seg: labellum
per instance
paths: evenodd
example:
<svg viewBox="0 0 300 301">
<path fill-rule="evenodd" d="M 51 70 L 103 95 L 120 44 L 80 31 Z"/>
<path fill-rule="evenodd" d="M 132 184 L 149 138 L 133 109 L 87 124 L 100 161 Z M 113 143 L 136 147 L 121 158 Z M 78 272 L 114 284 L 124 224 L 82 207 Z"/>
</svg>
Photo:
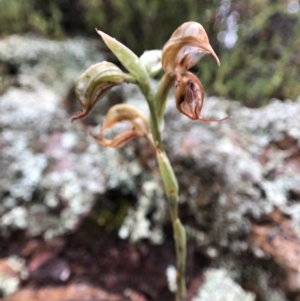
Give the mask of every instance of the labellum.
<svg viewBox="0 0 300 301">
<path fill-rule="evenodd" d="M 204 101 L 204 89 L 200 81 L 192 72 L 187 72 L 183 75 L 178 74 L 180 73 L 175 74 L 176 78 L 175 85 L 175 94 L 176 106 L 179 111 L 188 117 L 193 120 L 200 120 L 205 122 L 218 121 L 222 121 L 227 119 L 231 117 L 227 117 L 220 119 L 206 119 L 201 116 L 201 112 Z"/>
</svg>

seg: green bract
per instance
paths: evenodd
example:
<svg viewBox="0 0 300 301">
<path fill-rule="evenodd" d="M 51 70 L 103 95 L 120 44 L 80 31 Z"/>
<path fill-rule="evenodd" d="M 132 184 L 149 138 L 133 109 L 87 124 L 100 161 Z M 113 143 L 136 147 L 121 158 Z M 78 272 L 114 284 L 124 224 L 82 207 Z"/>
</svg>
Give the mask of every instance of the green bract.
<svg viewBox="0 0 300 301">
<path fill-rule="evenodd" d="M 177 195 L 179 190 L 177 180 L 168 158 L 164 151 L 157 150 L 157 157 L 160 171 L 167 195 Z"/>
<path fill-rule="evenodd" d="M 96 29 L 96 31 L 102 38 L 105 43 L 108 47 L 115 55 L 120 61 L 127 70 L 136 78 L 137 82 L 141 84 L 148 80 L 148 74 L 146 69 L 139 59 L 131 50 L 121 43 L 103 32 Z"/>
</svg>

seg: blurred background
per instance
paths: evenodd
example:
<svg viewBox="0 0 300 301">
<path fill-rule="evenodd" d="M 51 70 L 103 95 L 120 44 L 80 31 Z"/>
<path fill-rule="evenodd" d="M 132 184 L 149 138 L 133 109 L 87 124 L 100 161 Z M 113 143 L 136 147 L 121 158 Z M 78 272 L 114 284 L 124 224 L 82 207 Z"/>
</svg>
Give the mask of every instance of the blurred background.
<svg viewBox="0 0 300 301">
<path fill-rule="evenodd" d="M 95 38 L 94 28 L 106 29 L 106 31 L 127 45 L 139 55 L 146 49 L 160 49 L 172 33 L 174 29 L 187 20 L 201 21 L 209 36 L 213 47 L 220 57 L 222 64 L 220 69 L 211 68 L 212 61 L 207 60 L 201 64 L 201 77 L 209 93 L 238 100 L 252 107 L 265 104 L 272 98 L 295 100 L 300 93 L 299 86 L 295 83 L 299 82 L 299 34 L 300 24 L 299 2 L 290 0 L 274 1 L 265 0 L 237 1 L 196 1 L 192 0 L 188 1 L 148 1 L 144 0 L 138 1 L 108 1 L 52 0 L 45 3 L 33 0 L 25 1 L 15 1 L 1 0 L 0 25 L 1 36 L 12 34 L 34 34 L 52 39 L 62 39 L 79 35 Z M 243 83 L 247 83 L 247 90 L 244 89 Z"/>
<path fill-rule="evenodd" d="M 99 147 L 87 132 L 102 123 L 111 104 L 127 102 L 147 111 L 145 101 L 134 85 L 123 85 L 112 90 L 96 106 L 86 119 L 72 123 L 69 118 L 80 109 L 73 88 L 80 74 L 93 64 L 105 60 L 119 64 L 95 32 L 97 28 L 116 38 L 140 56 L 145 50 L 161 49 L 176 28 L 188 20 L 202 23 L 222 64 L 218 68 L 212 56 L 206 56 L 192 70 L 202 81 L 206 94 L 203 117 L 232 115 L 232 120 L 211 124 L 190 121 L 176 110 L 171 92 L 165 115 L 164 143 L 178 178 L 180 189 L 180 215 L 187 229 L 188 241 L 187 275 L 188 301 L 236 301 L 300 301 L 300 160 L 300 0 L 138 0 L 25 0 L 0 0 L 0 300 L 17 301 L 49 300 L 54 301 L 118 301 L 154 301 L 173 300 L 172 285 L 175 259 L 171 225 L 154 153 L 143 139 L 138 139 L 118 150 Z M 159 82 L 160 73 L 152 84 Z"/>
</svg>

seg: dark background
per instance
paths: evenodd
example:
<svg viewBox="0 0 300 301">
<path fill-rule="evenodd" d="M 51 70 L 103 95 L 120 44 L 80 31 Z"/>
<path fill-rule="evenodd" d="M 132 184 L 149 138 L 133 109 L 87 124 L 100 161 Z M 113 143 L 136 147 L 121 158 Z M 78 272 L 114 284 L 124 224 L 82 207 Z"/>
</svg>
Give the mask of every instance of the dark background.
<svg viewBox="0 0 300 301">
<path fill-rule="evenodd" d="M 207 31 L 212 45 L 221 60 L 221 65 L 220 69 L 215 68 L 213 59 L 205 59 L 199 68 L 199 75 L 208 93 L 240 101 L 249 106 L 254 107 L 266 104 L 271 98 L 295 100 L 300 93 L 300 59 L 298 53 L 300 46 L 299 30 L 300 26 L 299 1 L 283 0 L 252 0 L 248 1 L 238 0 L 208 1 L 202 0 L 198 1 L 192 0 L 185 1 L 177 0 L 142 0 L 138 1 L 108 0 L 53 0 L 47 1 L 29 0 L 25 1 L 9 0 L 1 0 L 0 25 L 1 36 L 17 33 L 32 33 L 56 39 L 81 35 L 97 38 L 94 31 L 95 26 L 115 37 L 128 46 L 139 55 L 146 49 L 161 49 L 175 28 L 184 22 L 190 20 L 200 22 Z"/>
</svg>

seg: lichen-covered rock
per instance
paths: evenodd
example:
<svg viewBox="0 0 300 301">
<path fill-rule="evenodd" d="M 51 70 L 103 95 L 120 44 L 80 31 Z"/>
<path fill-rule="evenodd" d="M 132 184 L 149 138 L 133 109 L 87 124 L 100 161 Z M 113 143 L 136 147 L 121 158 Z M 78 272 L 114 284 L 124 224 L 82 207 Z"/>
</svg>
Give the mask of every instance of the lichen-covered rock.
<svg viewBox="0 0 300 301">
<path fill-rule="evenodd" d="M 15 256 L 11 256 L 7 258 L 0 259 L 0 289 L 1 295 L 7 296 L 17 291 L 19 288 L 21 281 L 28 278 L 28 272 L 25 266 L 25 264 L 24 260 Z"/>
<path fill-rule="evenodd" d="M 0 60 L 6 64 L 13 64 L 18 68 L 13 81 L 19 84 L 4 89 L 0 99 L 0 145 L 1 149 L 0 172 L 0 235 L 9 235 L 13 229 L 22 230 L 29 236 L 42 236 L 49 238 L 74 231 L 83 218 L 90 213 L 95 203 L 112 204 L 118 201 L 108 193 L 113 191 L 122 196 L 131 196 L 136 202 L 124 205 L 126 212 L 121 214 L 119 236 L 134 241 L 146 239 L 156 244 L 162 243 L 165 235 L 163 230 L 168 218 L 168 209 L 162 190 L 153 150 L 141 139 L 119 150 L 104 148 L 97 145 L 88 133 L 90 129 L 85 122 L 69 123 L 70 114 L 63 104 L 79 73 L 102 57 L 88 41 L 71 46 L 72 42 L 39 41 L 36 46 L 27 38 L 12 37 L 0 41 Z M 279 288 L 272 288 L 271 283 L 279 287 L 283 280 L 289 279 L 294 283 L 282 286 L 286 293 L 300 294 L 300 286 L 295 280 L 300 272 L 290 271 L 292 264 L 282 251 L 267 251 L 279 241 L 268 237 L 276 229 L 284 229 L 271 220 L 272 226 L 263 229 L 255 227 L 276 210 L 281 212 L 290 222 L 290 228 L 293 233 L 291 244 L 296 251 L 300 242 L 299 218 L 300 184 L 300 101 L 293 103 L 274 100 L 266 107 L 259 109 L 244 108 L 238 103 L 212 97 L 205 100 L 203 116 L 221 117 L 230 114 L 233 119 L 220 123 L 204 123 L 191 121 L 176 110 L 173 99 L 168 102 L 163 139 L 180 184 L 180 214 L 187 229 L 189 242 L 219 267 L 230 271 L 237 278 L 260 289 L 262 301 L 272 295 L 274 300 L 285 300 Z M 125 92 L 123 97 L 108 96 L 106 105 L 125 99 L 147 111 L 146 102 L 133 85 L 124 85 L 120 91 Z M 95 117 L 92 124 L 101 122 L 107 109 L 101 109 Z M 104 210 L 95 218 L 99 224 L 108 223 Z M 261 238 L 260 233 L 267 233 L 267 237 Z M 21 49 L 15 48 L 19 42 Z M 103 101 L 95 107 L 101 107 Z M 269 276 L 269 269 L 274 273 Z"/>
<path fill-rule="evenodd" d="M 251 221 L 271 212 L 276 208 L 290 215 L 294 221 L 295 231 L 299 233 L 298 226 L 298 214 L 293 214 L 298 208 L 297 201 L 300 197 L 299 189 L 300 179 L 299 175 L 300 157 L 300 129 L 298 125 L 300 121 L 300 103 L 288 102 L 284 103 L 274 100 L 269 106 L 259 109 L 251 109 L 242 107 L 234 102 L 221 101 L 214 98 L 209 98 L 206 103 L 207 114 L 217 114 L 222 111 L 234 116 L 231 120 L 220 123 L 192 123 L 172 110 L 168 113 L 168 120 L 166 124 L 166 142 L 169 153 L 175 164 L 176 171 L 181 185 L 181 202 L 186 203 L 194 217 L 194 224 L 208 230 L 208 240 L 221 246 L 233 248 L 235 252 L 245 250 L 244 237 L 239 248 L 239 238 L 246 234 L 251 226 Z M 291 194 L 295 200 L 291 202 Z"/>
<path fill-rule="evenodd" d="M 19 229 L 26 230 L 30 236 L 43 235 L 48 238 L 63 234 L 74 229 L 83 216 L 89 213 L 96 200 L 108 190 L 118 190 L 125 194 L 135 194 L 137 187 L 136 178 L 141 177 L 142 169 L 135 157 L 133 148 L 128 148 L 122 151 L 100 148 L 88 134 L 88 128 L 82 123 L 70 123 L 70 117 L 64 106 L 63 100 L 79 75 L 85 68 L 98 60 L 103 60 L 103 54 L 97 52 L 95 43 L 84 40 L 78 40 L 59 42 L 13 36 L 0 41 L 0 61 L 15 65 L 18 71 L 15 76 L 20 87 L 9 87 L 0 98 L 0 140 L 1 150 L 0 173 L 0 230 L 2 234 L 9 234 L 11 230 Z"/>
<path fill-rule="evenodd" d="M 297 292 L 300 288 L 297 284 L 295 272 L 291 265 L 298 266 L 299 257 L 296 253 L 300 246 L 299 223 L 300 179 L 299 175 L 300 167 L 300 99 L 296 102 L 283 102 L 273 99 L 269 106 L 259 109 L 245 108 L 238 103 L 211 97 L 206 100 L 203 116 L 215 116 L 219 118 L 227 114 L 232 115 L 232 119 L 221 123 L 210 123 L 192 122 L 178 112 L 174 106 L 174 100 L 170 100 L 167 107 L 164 136 L 164 141 L 179 181 L 180 193 L 180 213 L 185 223 L 189 239 L 195 242 L 199 250 L 221 266 L 234 272 L 240 278 L 244 278 L 260 287 L 263 300 L 269 300 L 271 295 L 277 300 L 285 300 L 280 290 L 273 290 L 266 292 L 267 285 L 263 285 L 256 279 L 264 279 L 263 284 L 267 282 L 269 272 L 252 263 L 250 271 L 245 268 L 245 257 L 253 262 L 262 258 L 266 260 L 271 257 L 274 264 L 272 270 L 278 275 L 274 276 L 286 291 Z M 254 224 L 260 223 L 277 210 L 288 217 L 294 234 L 287 246 L 292 245 L 293 249 L 281 249 L 277 245 L 262 245 L 262 239 L 249 239 L 255 229 Z M 270 231 L 265 231 L 265 241 L 271 241 L 268 237 Z M 248 276 L 252 274 L 258 275 L 253 278 Z M 277 224 L 272 229 L 280 229 Z M 270 253 L 270 247 L 275 251 Z M 278 267 L 284 271 L 278 272 Z M 287 281 L 284 274 L 289 276 Z M 133 104 L 139 105 L 138 101 Z M 287 237 L 285 232 L 282 236 Z"/>
<path fill-rule="evenodd" d="M 276 275 L 277 280 L 281 278 L 285 290 L 295 293 L 300 291 L 300 286 L 296 284 L 294 269 L 288 268 L 289 264 L 298 266 L 298 255 L 293 251 L 300 248 L 299 223 L 300 179 L 299 175 L 300 167 L 300 102 L 281 102 L 274 99 L 267 107 L 259 109 L 251 109 L 243 107 L 234 102 L 212 98 L 208 98 L 205 105 L 206 112 L 202 116 L 226 114 L 232 115 L 232 120 L 220 123 L 192 123 L 171 107 L 167 113 L 165 142 L 179 180 L 181 211 L 187 227 L 188 236 L 195 241 L 199 249 L 221 266 L 234 271 L 242 278 L 250 277 L 245 271 L 245 258 L 270 258 L 284 271 L 281 275 L 287 275 L 290 283 L 286 285 L 286 276 Z M 264 217 L 274 212 L 278 210 L 289 217 L 294 234 L 289 236 L 282 234 L 286 239 L 287 245 L 292 245 L 294 250 L 280 249 L 279 245 L 270 244 L 269 249 L 256 240 L 248 240 L 254 223 L 261 223 Z M 251 263 L 254 273 L 265 279 L 267 271 L 254 271 L 259 265 Z M 256 278 L 251 280 L 261 287 Z M 265 241 L 271 241 L 269 235 Z M 275 251 L 270 253 L 270 247 Z M 293 243 L 287 243 L 291 239 Z"/>
<path fill-rule="evenodd" d="M 217 301 L 238 301 L 242 300 L 247 301 L 255 301 L 255 296 L 251 293 L 247 293 L 236 283 L 231 279 L 226 270 L 221 269 L 217 270 L 215 269 L 211 269 L 206 271 L 204 275 L 205 279 L 204 282 L 199 291 L 198 296 L 192 298 L 192 301 L 208 301 L 212 300 Z"/>
<path fill-rule="evenodd" d="M 62 41 L 53 41 L 31 36 L 24 37 L 13 35 L 0 40 L 0 61 L 3 66 L 1 70 L 5 74 L 1 74 L 3 78 L 14 75 L 18 77 L 15 82 L 25 86 L 30 90 L 35 84 L 43 84 L 51 87 L 51 91 L 63 96 L 80 74 L 91 65 L 105 59 L 105 55 L 97 50 L 100 48 L 101 43 L 95 40 L 94 41 L 82 38 Z"/>
</svg>

